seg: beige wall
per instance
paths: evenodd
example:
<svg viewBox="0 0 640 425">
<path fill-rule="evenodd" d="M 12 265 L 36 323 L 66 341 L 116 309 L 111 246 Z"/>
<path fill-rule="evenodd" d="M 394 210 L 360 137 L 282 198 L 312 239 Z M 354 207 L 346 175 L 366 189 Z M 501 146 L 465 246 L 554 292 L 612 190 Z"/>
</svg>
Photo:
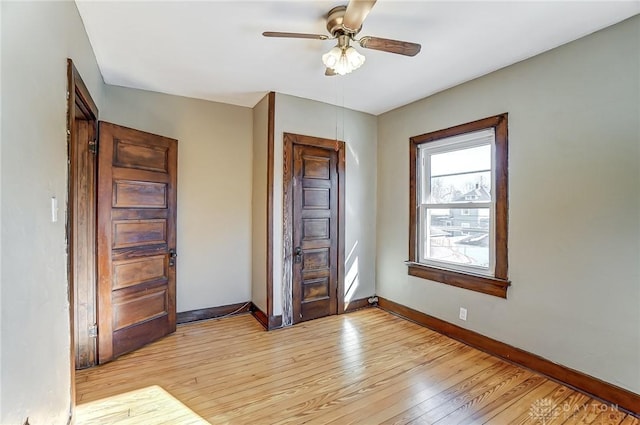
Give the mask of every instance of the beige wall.
<svg viewBox="0 0 640 425">
<path fill-rule="evenodd" d="M 105 85 L 105 106 L 101 112 L 102 120 L 178 139 L 177 284 L 177 307 L 179 312 L 243 302 L 251 300 L 251 290 L 252 152 L 252 110 L 247 108 L 145 91 Z"/>
<path fill-rule="evenodd" d="M 68 419 L 70 404 L 70 338 L 67 272 L 65 246 L 65 218 L 67 183 L 66 94 L 67 87 L 66 57 L 72 58 L 98 106 L 102 107 L 102 79 L 74 2 L 4 2 L 0 3 L 2 13 L 1 32 L 2 54 L 1 77 L 2 94 L 1 171 L 2 264 L 1 287 L 1 339 L 2 343 L 0 397 L 1 403 L 0 424 L 22 424 L 28 416 L 31 424 L 66 424 Z M 51 222 L 50 197 L 58 198 L 59 210 L 56 223 Z"/>
<path fill-rule="evenodd" d="M 378 139 L 378 240 L 377 293 L 381 296 L 531 352 L 640 394 L 640 134 L 640 16 L 523 62 L 380 116 Z M 408 257 L 408 137 L 501 113 L 509 112 L 509 274 L 513 284 L 505 300 L 408 276 L 404 262 Z M 457 318 L 460 306 L 468 308 L 468 322 Z"/>
<path fill-rule="evenodd" d="M 274 315 L 282 314 L 283 302 L 291 299 L 290 291 L 283 293 L 283 278 L 283 229 L 282 225 L 283 209 L 283 133 L 287 132 L 331 139 L 337 138 L 346 142 L 346 179 L 345 256 L 347 280 L 344 288 L 352 288 L 352 292 L 346 294 L 345 299 L 349 300 L 367 297 L 375 293 L 375 256 L 376 236 L 375 232 L 376 214 L 376 154 L 377 150 L 376 117 L 371 115 L 305 99 L 299 98 L 278 93 L 276 95 L 274 145 Z"/>
<path fill-rule="evenodd" d="M 251 297 L 254 304 L 267 314 L 267 275 L 266 271 L 267 251 L 267 191 L 268 127 L 268 94 L 253 109 L 253 149 L 252 206 L 252 282 Z"/>
</svg>

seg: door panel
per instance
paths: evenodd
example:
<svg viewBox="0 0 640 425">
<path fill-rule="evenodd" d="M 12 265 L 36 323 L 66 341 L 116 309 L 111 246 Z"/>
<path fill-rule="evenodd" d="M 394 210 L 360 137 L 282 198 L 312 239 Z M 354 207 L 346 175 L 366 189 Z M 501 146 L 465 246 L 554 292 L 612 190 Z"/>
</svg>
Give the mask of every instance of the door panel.
<svg viewBox="0 0 640 425">
<path fill-rule="evenodd" d="M 114 166 L 125 168 L 131 168 L 139 170 L 147 170 L 164 173 L 169 173 L 168 154 L 169 146 L 143 146 L 131 141 L 115 139 L 114 141 L 113 152 L 114 156 L 113 161 Z"/>
<path fill-rule="evenodd" d="M 294 323 L 337 313 L 338 248 L 338 197 L 337 154 L 336 150 L 303 145 L 293 144 L 293 244 L 294 248 L 293 279 L 293 295 Z M 300 254 L 296 255 L 298 247 Z"/>
<path fill-rule="evenodd" d="M 142 246 L 153 244 L 167 244 L 167 219 L 139 220 L 130 220 L 121 220 L 113 221 L 113 249 Z"/>
<path fill-rule="evenodd" d="M 114 331 L 124 329 L 135 324 L 168 314 L 167 297 L 166 288 L 161 283 L 157 287 L 151 288 L 147 287 L 144 292 L 138 291 L 119 291 L 113 300 L 114 322 Z"/>
<path fill-rule="evenodd" d="M 163 137 L 107 123 L 100 122 L 98 173 L 98 259 L 99 362 L 103 363 L 175 331 L 176 325 L 175 282 L 175 261 L 170 252 L 176 246 L 176 199 L 177 141 Z"/>
<path fill-rule="evenodd" d="M 116 180 L 114 183 L 113 206 L 117 208 L 166 208 L 167 204 L 167 185 L 164 183 L 153 183 L 140 181 L 122 180 Z"/>
<path fill-rule="evenodd" d="M 168 275 L 167 266 L 164 255 L 157 255 L 140 259 L 113 261 L 113 289 L 120 289 L 156 280 L 168 280 Z"/>
</svg>

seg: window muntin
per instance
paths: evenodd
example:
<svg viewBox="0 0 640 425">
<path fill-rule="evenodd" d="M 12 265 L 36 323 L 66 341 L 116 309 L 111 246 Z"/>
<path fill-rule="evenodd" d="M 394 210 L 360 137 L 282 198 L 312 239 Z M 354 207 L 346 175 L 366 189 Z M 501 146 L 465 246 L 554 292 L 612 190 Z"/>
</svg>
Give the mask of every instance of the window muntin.
<svg viewBox="0 0 640 425">
<path fill-rule="evenodd" d="M 418 183 L 420 196 L 418 210 L 418 263 L 487 275 L 493 275 L 495 263 L 494 252 L 494 225 L 493 221 L 495 201 L 492 196 L 491 190 L 494 179 L 494 162 L 495 130 L 492 128 L 445 138 L 433 143 L 424 143 L 418 147 Z"/>
</svg>

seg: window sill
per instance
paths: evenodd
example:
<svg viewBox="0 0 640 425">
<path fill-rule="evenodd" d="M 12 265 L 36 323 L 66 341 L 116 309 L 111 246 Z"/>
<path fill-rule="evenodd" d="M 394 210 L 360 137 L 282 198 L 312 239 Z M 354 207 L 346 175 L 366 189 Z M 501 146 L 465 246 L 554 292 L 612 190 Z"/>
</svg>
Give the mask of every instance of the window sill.
<svg viewBox="0 0 640 425">
<path fill-rule="evenodd" d="M 503 298 L 506 298 L 507 289 L 510 285 L 510 281 L 493 277 L 477 275 L 433 267 L 418 263 L 407 261 L 408 271 L 409 275 L 437 282 L 478 292 Z"/>
</svg>

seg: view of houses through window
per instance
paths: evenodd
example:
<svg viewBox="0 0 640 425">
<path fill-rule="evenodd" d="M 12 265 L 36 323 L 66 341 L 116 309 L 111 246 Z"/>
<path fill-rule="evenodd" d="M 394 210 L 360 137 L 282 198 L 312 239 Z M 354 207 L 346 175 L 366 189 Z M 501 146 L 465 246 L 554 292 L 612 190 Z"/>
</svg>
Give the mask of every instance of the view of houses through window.
<svg viewBox="0 0 640 425">
<path fill-rule="evenodd" d="M 493 177 L 492 167 L 494 128 L 483 130 L 443 139 L 433 143 L 422 144 L 419 149 L 419 228 L 418 254 L 421 263 L 466 269 L 477 272 L 489 274 L 493 272 L 492 246 L 493 244 L 492 229 L 494 225 L 492 220 L 494 205 L 491 194 Z"/>
</svg>

